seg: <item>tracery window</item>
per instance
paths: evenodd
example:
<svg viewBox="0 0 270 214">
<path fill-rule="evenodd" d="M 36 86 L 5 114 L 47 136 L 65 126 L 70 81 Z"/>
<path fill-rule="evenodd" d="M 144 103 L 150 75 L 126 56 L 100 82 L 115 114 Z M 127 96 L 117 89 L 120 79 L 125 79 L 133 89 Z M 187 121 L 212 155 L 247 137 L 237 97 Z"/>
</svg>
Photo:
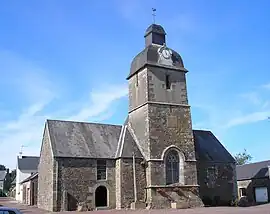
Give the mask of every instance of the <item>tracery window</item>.
<svg viewBox="0 0 270 214">
<path fill-rule="evenodd" d="M 177 151 L 173 150 L 167 154 L 165 161 L 166 167 L 166 184 L 171 184 L 180 182 L 179 181 L 179 156 Z"/>
</svg>

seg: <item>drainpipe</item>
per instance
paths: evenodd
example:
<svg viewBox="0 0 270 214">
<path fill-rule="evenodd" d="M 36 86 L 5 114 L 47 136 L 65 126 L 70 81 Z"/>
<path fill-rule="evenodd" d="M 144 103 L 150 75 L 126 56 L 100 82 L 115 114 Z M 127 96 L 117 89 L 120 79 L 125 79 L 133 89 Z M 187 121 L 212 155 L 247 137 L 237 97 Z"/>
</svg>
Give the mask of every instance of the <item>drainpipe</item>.
<svg viewBox="0 0 270 214">
<path fill-rule="evenodd" d="M 135 161 L 135 156 L 133 151 L 133 173 L 134 187 L 134 202 L 137 202 L 137 191 L 136 180 L 136 176 Z"/>
</svg>

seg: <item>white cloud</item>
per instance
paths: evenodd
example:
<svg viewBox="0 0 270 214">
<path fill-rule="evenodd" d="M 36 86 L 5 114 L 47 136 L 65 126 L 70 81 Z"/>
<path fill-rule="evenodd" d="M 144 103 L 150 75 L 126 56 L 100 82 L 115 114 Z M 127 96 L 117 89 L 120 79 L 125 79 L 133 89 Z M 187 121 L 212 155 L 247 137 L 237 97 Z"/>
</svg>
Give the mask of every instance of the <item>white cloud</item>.
<svg viewBox="0 0 270 214">
<path fill-rule="evenodd" d="M 39 155 L 44 126 L 46 119 L 62 119 L 82 121 L 90 120 L 101 121 L 110 118 L 116 110 L 111 108 L 116 101 L 127 95 L 127 85 L 103 85 L 100 90 L 90 90 L 89 99 L 83 101 L 74 107 L 74 105 L 69 105 L 69 101 L 66 103 L 61 103 L 63 107 L 57 106 L 52 102 L 57 98 L 61 98 L 58 88 L 48 79 L 46 75 L 47 71 L 41 68 L 37 64 L 27 62 L 19 57 L 15 57 L 9 54 L 4 56 L 2 51 L 2 55 L 8 59 L 9 63 L 4 63 L 0 59 L 0 70 L 5 69 L 5 82 L 10 88 L 12 85 L 12 92 L 14 96 L 25 98 L 25 102 L 21 103 L 15 102 L 16 108 L 9 109 L 9 105 L 0 105 L 0 118 L 4 118 L 0 123 L 0 163 L 5 165 L 11 168 L 15 168 L 16 164 L 16 158 L 23 144 L 24 155 Z M 2 115 L 7 111 L 9 112 L 11 117 L 6 118 Z M 5 96 L 2 100 L 8 99 Z M 55 81 L 58 85 L 60 81 Z M 6 100 L 8 103 L 10 100 Z"/>
<path fill-rule="evenodd" d="M 240 117 L 229 119 L 227 123 L 223 126 L 226 128 L 232 128 L 232 127 L 241 125 L 253 123 L 265 120 L 270 116 L 270 111 L 263 111 L 259 112 L 255 112 L 248 114 L 245 115 Z"/>
<path fill-rule="evenodd" d="M 103 119 L 109 119 L 105 117 L 104 118 L 104 113 L 110 110 L 111 104 L 115 101 L 126 96 L 128 91 L 126 85 L 114 85 L 110 86 L 103 87 L 101 88 L 106 88 L 100 91 L 92 91 L 90 94 L 90 100 L 83 105 L 85 106 L 81 109 L 75 114 L 68 118 L 68 120 L 84 121 L 94 117 L 99 117 Z M 112 113 L 108 114 L 105 114 L 110 117 Z"/>
<path fill-rule="evenodd" d="M 258 93 L 256 92 L 249 92 L 251 93 L 246 93 L 239 95 L 242 97 L 246 99 L 251 103 L 255 105 L 261 105 L 262 101 L 260 98 Z"/>
<path fill-rule="evenodd" d="M 206 114 L 206 119 L 199 123 L 195 123 L 195 125 L 203 129 L 210 129 L 216 132 L 221 133 L 226 133 L 227 130 L 238 126 L 259 122 L 267 119 L 270 115 L 270 101 L 269 97 L 264 94 L 260 87 L 256 87 L 252 92 L 249 92 L 238 95 L 231 96 L 231 102 L 228 102 L 228 106 L 224 101 L 221 105 L 219 102 L 215 102 L 215 100 L 207 100 L 207 106 L 202 103 L 197 104 L 195 101 L 195 105 L 191 105 L 196 108 L 197 108 Z"/>
<path fill-rule="evenodd" d="M 270 83 L 263 85 L 262 87 L 266 89 L 270 89 Z"/>
<path fill-rule="evenodd" d="M 9 167 L 15 167 L 16 156 L 17 156 L 21 146 L 24 145 L 23 151 L 25 155 L 39 155 L 40 148 L 45 121 L 49 118 L 54 119 L 61 117 L 62 119 L 80 121 L 86 121 L 93 120 L 97 122 L 108 119 L 114 114 L 116 109 L 111 109 L 112 104 L 119 99 L 124 98 L 127 94 L 127 89 L 125 85 L 115 86 L 108 86 L 105 90 L 99 91 L 94 91 L 90 93 L 90 99 L 84 103 L 82 108 L 76 109 L 76 113 L 68 117 L 57 114 L 56 116 L 54 112 L 45 115 L 43 111 L 46 105 L 39 103 L 35 103 L 28 107 L 19 117 L 14 120 L 6 121 L 0 124 L 1 125 L 0 132 L 0 141 L 1 149 L 0 154 L 1 160 L 5 160 L 5 164 Z"/>
</svg>

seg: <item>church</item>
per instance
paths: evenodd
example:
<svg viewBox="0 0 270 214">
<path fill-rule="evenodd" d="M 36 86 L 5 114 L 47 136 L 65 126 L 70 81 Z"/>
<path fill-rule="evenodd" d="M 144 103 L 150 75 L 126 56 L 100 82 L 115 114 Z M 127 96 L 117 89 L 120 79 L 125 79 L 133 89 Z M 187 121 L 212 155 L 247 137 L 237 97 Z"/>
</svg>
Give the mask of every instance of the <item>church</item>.
<svg viewBox="0 0 270 214">
<path fill-rule="evenodd" d="M 237 196 L 236 167 L 234 158 L 210 131 L 192 129 L 192 122 L 187 90 L 186 75 L 188 71 L 184 66 L 181 56 L 174 50 L 166 46 L 166 33 L 162 26 L 153 23 L 147 29 L 144 35 L 145 41 L 145 48 L 133 59 L 127 79 L 129 87 L 129 104 L 127 117 L 122 126 L 117 125 L 70 121 L 46 120 L 42 141 L 38 171 L 38 207 L 50 211 L 70 211 L 83 207 L 88 210 L 99 209 L 134 209 L 139 208 L 149 209 L 184 208 L 210 205 L 214 206 L 231 204 Z"/>
</svg>

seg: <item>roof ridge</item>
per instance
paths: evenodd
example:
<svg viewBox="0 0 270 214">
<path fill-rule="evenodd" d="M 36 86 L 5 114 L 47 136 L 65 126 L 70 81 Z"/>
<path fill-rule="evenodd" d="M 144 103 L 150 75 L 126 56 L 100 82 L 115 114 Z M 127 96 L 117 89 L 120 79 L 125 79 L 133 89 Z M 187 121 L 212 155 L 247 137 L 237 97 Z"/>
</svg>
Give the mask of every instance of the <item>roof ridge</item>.
<svg viewBox="0 0 270 214">
<path fill-rule="evenodd" d="M 192 129 L 192 131 L 196 131 L 207 132 L 211 132 L 212 134 L 212 131 L 211 130 L 197 129 Z"/>
<path fill-rule="evenodd" d="M 22 157 L 21 155 L 21 158 L 18 156 L 17 155 L 18 159 L 29 158 L 40 158 L 40 156 L 33 156 L 27 155 L 23 155 Z"/>
<path fill-rule="evenodd" d="M 249 163 L 242 165 L 237 165 L 237 167 L 240 167 L 252 165 L 256 165 L 257 164 L 269 162 L 270 163 L 270 160 L 267 160 L 263 161 L 259 161 L 257 162 Z M 269 165 L 270 165 L 270 164 L 269 164 Z"/>
<path fill-rule="evenodd" d="M 88 124 L 101 125 L 116 126 L 122 126 L 121 124 L 117 125 L 119 124 L 112 124 L 106 123 L 94 122 L 78 121 L 67 120 L 53 119 L 47 119 L 47 122 L 52 121 L 56 122 L 60 122 L 75 123 Z"/>
</svg>

